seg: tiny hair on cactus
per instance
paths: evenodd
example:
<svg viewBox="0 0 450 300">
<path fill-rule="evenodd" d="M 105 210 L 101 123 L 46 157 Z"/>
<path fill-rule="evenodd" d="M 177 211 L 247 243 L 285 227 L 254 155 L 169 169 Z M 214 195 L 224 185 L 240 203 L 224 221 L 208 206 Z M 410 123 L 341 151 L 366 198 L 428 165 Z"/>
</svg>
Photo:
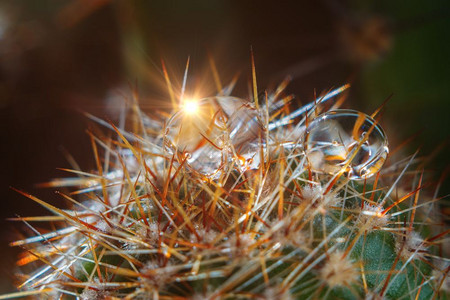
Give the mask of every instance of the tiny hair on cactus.
<svg viewBox="0 0 450 300">
<path fill-rule="evenodd" d="M 347 257 L 342 252 L 336 251 L 329 255 L 327 260 L 325 264 L 322 268 L 320 272 L 320 276 L 322 280 L 326 282 L 330 287 L 343 286 L 348 286 L 352 284 L 356 283 L 359 277 L 359 273 L 358 266 Z"/>
<path fill-rule="evenodd" d="M 277 89 L 259 95 L 254 62 L 252 61 L 251 95 L 241 98 L 234 96 L 235 79 L 228 85 L 223 85 L 214 65 L 212 72 L 219 86 L 217 94 L 184 100 L 187 79 L 183 78 L 179 94 L 163 65 L 164 73 L 173 107 L 172 111 L 161 114 L 143 112 L 134 101 L 123 106 L 125 121 L 118 126 L 91 115 L 86 115 L 111 133 L 104 135 L 90 134 L 97 170 L 64 169 L 73 176 L 53 180 L 40 186 L 61 189 L 57 195 L 71 204 L 68 208 L 57 207 L 23 191 L 18 192 L 49 210 L 53 216 L 20 217 L 13 219 L 26 225 L 26 236 L 10 244 L 25 249 L 18 262 L 18 292 L 0 298 L 27 297 L 55 299 L 408 299 L 446 299 L 448 295 L 448 260 L 444 252 L 448 231 L 436 206 L 438 191 L 430 191 L 423 170 L 423 159 L 416 154 L 396 161 L 388 157 L 388 136 L 380 126 L 379 109 L 370 115 L 341 107 L 348 84 L 325 92 L 304 106 L 291 109 L 294 97 L 286 92 L 287 81 L 282 82 Z M 49 222 L 53 230 L 47 231 L 34 223 Z"/>
</svg>

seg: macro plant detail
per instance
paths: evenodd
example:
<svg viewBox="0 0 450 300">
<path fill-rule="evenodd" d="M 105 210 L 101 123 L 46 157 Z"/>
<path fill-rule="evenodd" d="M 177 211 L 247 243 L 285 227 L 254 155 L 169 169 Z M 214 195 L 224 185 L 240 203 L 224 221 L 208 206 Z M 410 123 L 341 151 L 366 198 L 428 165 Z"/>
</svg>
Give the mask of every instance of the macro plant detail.
<svg viewBox="0 0 450 300">
<path fill-rule="evenodd" d="M 370 116 L 358 111 L 340 108 L 347 85 L 325 93 L 310 103 L 293 110 L 288 107 L 294 98 L 284 92 L 287 82 L 283 82 L 277 89 L 259 96 L 253 67 L 252 95 L 247 99 L 232 96 L 234 82 L 219 90 L 219 94 L 201 99 L 187 99 L 184 85 L 171 113 L 161 116 L 145 114 L 134 100 L 126 104 L 127 122 L 119 126 L 88 116 L 111 132 L 106 135 L 90 135 L 98 170 L 91 172 L 76 169 L 68 170 L 74 177 L 56 179 L 44 185 L 53 188 L 68 188 L 71 192 L 57 194 L 73 205 L 68 209 L 59 208 L 23 191 L 19 192 L 48 209 L 54 216 L 20 217 L 33 234 L 11 244 L 26 249 L 17 263 L 21 270 L 19 292 L 10 296 L 34 296 L 38 298 L 125 299 L 418 299 L 446 298 L 448 259 L 443 257 L 442 249 L 447 233 L 440 222 L 435 206 L 439 198 L 424 191 L 426 177 L 417 154 L 384 166 L 389 153 L 387 136 L 379 124 L 379 109 Z M 33 222 L 50 222 L 54 230 L 42 232 Z"/>
</svg>

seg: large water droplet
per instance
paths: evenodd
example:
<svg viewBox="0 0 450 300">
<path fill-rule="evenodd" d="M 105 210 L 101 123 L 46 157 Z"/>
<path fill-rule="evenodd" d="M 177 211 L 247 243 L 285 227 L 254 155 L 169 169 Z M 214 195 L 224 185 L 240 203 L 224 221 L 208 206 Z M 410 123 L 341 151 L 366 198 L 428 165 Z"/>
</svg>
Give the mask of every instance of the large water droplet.
<svg viewBox="0 0 450 300">
<path fill-rule="evenodd" d="M 179 163 L 183 163 L 192 171 L 211 178 L 217 178 L 230 158 L 237 158 L 241 167 L 250 167 L 256 153 L 253 141 L 258 140 L 260 136 L 264 136 L 258 111 L 248 100 L 232 97 L 210 97 L 194 102 L 189 102 L 170 118 L 167 125 L 165 136 L 166 146 L 170 153 L 175 154 Z"/>
<path fill-rule="evenodd" d="M 376 124 L 375 120 L 366 114 L 352 110 L 334 110 L 323 114 L 314 119 L 309 125 L 306 131 L 305 142 L 305 151 L 313 171 L 331 174 L 336 174 L 344 169 L 350 179 L 355 180 L 368 178 L 374 174 L 381 168 L 385 161 L 388 153 L 388 144 L 386 136 L 380 126 Z"/>
<path fill-rule="evenodd" d="M 255 169 L 259 167 L 260 163 L 260 148 L 265 146 L 265 129 L 261 120 L 262 116 L 252 103 L 246 100 L 238 99 L 239 101 L 234 102 L 235 107 L 230 112 L 227 124 L 230 136 L 230 139 L 233 151 L 233 156 L 236 160 L 237 166 L 243 171 L 250 169 Z M 225 99 L 224 104 L 230 104 L 230 102 Z"/>
</svg>

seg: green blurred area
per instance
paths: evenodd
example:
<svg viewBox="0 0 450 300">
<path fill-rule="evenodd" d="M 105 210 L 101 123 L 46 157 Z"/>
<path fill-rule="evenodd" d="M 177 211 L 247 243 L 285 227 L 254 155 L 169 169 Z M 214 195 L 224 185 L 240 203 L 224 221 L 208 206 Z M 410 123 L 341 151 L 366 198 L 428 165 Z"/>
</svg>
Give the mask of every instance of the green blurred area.
<svg viewBox="0 0 450 300">
<path fill-rule="evenodd" d="M 430 154 L 441 148 L 430 165 L 440 175 L 450 164 L 449 149 L 448 145 L 450 134 L 450 24 L 450 6 L 448 1 L 410 1 L 406 8 L 404 3 L 392 1 L 378 1 L 378 3 L 361 8 L 383 15 L 393 23 L 394 41 L 392 49 L 382 60 L 365 66 L 361 74 L 360 83 L 360 97 L 363 102 L 375 108 L 383 98 L 392 93 L 393 95 L 386 108 L 384 118 L 389 125 L 389 130 L 398 142 L 415 134 L 419 133 L 415 140 L 408 148 L 410 152 L 419 147 L 421 148 L 421 154 Z M 450 192 L 449 180 L 447 178 L 442 189 L 442 195 Z"/>
</svg>

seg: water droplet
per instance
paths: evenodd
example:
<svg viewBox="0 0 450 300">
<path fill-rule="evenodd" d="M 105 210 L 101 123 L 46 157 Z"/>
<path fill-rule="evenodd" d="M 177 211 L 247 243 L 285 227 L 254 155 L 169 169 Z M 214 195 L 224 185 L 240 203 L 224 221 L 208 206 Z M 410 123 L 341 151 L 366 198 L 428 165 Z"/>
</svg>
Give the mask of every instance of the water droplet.
<svg viewBox="0 0 450 300">
<path fill-rule="evenodd" d="M 311 122 L 306 131 L 305 142 L 305 151 L 313 171 L 331 174 L 335 174 L 343 170 L 347 173 L 348 178 L 353 180 L 364 179 L 369 177 L 376 173 L 381 168 L 385 161 L 388 153 L 388 144 L 386 136 L 380 126 L 376 124 L 375 120 L 366 114 L 352 110 L 334 110 L 320 115 Z"/>
<path fill-rule="evenodd" d="M 232 97 L 217 97 L 202 98 L 195 103 L 190 103 L 187 110 L 182 108 L 169 119 L 165 134 L 165 145 L 169 152 L 175 155 L 179 163 L 185 164 L 190 170 L 211 178 L 217 178 L 227 164 L 228 160 L 234 157 L 239 157 L 247 169 L 249 162 L 253 162 L 253 157 L 256 153 L 253 141 L 258 140 L 260 136 L 264 136 L 258 111 L 248 100 Z"/>
<path fill-rule="evenodd" d="M 241 101 L 235 103 L 236 107 L 234 111 L 229 116 L 227 125 L 229 129 L 231 143 L 233 151 L 233 155 L 236 159 L 237 165 L 241 171 L 258 168 L 260 164 L 260 149 L 265 146 L 265 128 L 264 128 L 261 115 L 252 103 L 240 99 Z"/>
<path fill-rule="evenodd" d="M 174 155 L 180 164 L 184 164 L 190 169 L 206 176 L 214 176 L 219 171 L 226 160 L 228 137 L 226 133 L 226 116 L 215 101 L 211 99 L 203 99 L 194 103 L 190 102 L 188 106 L 183 107 L 170 118 L 167 124 L 165 135 L 165 144 L 169 152 Z"/>
</svg>

